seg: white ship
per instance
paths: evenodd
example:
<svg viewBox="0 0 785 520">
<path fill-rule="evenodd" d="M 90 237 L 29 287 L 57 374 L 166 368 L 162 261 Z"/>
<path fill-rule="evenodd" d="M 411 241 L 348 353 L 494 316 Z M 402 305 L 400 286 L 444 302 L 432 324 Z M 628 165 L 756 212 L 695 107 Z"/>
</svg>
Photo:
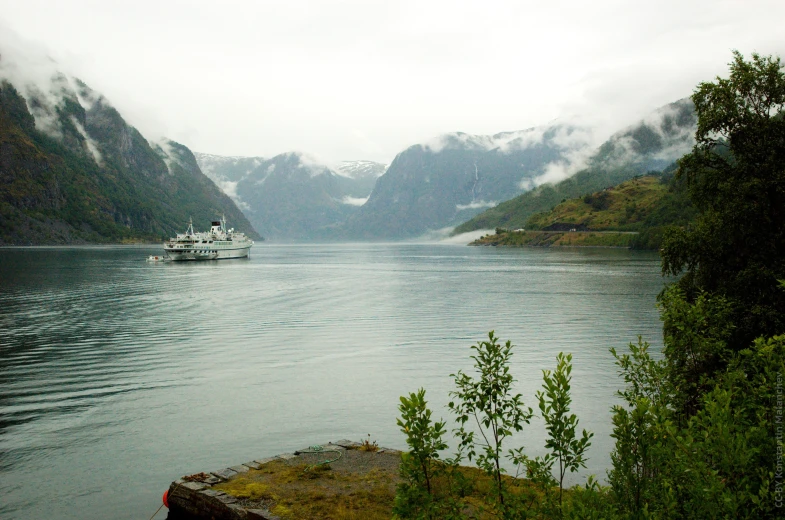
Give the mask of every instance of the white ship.
<svg viewBox="0 0 785 520">
<path fill-rule="evenodd" d="M 210 232 L 194 232 L 192 219 L 189 219 L 189 226 L 184 234 L 179 234 L 164 244 L 164 250 L 172 261 L 190 260 L 212 260 L 249 257 L 250 249 L 254 244 L 245 234 L 226 228 L 226 221 L 223 217 L 220 221 L 212 221 Z"/>
</svg>

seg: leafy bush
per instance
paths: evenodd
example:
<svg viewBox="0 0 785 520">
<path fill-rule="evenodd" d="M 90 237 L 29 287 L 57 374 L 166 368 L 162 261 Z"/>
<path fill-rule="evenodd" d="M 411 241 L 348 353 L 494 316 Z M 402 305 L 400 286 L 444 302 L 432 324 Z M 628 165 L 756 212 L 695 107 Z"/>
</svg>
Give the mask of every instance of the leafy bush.
<svg viewBox="0 0 785 520">
<path fill-rule="evenodd" d="M 548 438 L 544 446 L 552 451 L 537 461 L 537 465 L 549 474 L 553 466 L 558 462 L 558 470 L 556 475 L 559 488 L 559 509 L 561 510 L 563 502 L 563 481 L 567 471 L 574 472 L 585 466 L 585 453 L 590 444 L 589 440 L 594 435 L 584 429 L 579 439 L 576 434 L 578 419 L 575 414 L 569 414 L 571 401 L 570 388 L 572 365 L 572 355 L 560 353 L 557 357 L 557 366 L 554 372 L 543 370 L 543 387 L 545 391 L 537 393 L 540 411 L 545 422 Z"/>
<path fill-rule="evenodd" d="M 440 460 L 439 452 L 446 449 L 447 445 L 443 439 L 445 432 L 445 423 L 440 421 L 434 422 L 430 419 L 432 414 L 425 399 L 425 390 L 421 388 L 418 392 L 412 393 L 407 397 L 401 395 L 399 409 L 402 415 L 396 422 L 406 436 L 406 441 L 410 451 L 402 456 L 401 471 L 402 482 L 398 487 L 393 512 L 403 518 L 424 518 L 429 519 L 452 518 L 455 508 L 449 494 L 436 494 L 435 478 L 446 474 L 449 467 Z"/>
</svg>

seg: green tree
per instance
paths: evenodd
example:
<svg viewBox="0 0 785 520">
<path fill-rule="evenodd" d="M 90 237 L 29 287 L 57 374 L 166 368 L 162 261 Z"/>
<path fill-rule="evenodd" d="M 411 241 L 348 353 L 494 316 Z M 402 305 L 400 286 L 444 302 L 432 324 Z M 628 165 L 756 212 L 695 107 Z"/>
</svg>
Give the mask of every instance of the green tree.
<svg viewBox="0 0 785 520">
<path fill-rule="evenodd" d="M 557 479 L 559 490 L 559 510 L 563 508 L 563 482 L 567 471 L 574 472 L 585 465 L 585 452 L 591 444 L 590 439 L 594 434 L 583 430 L 580 439 L 577 434 L 578 417 L 574 414 L 569 414 L 571 401 L 570 388 L 572 365 L 572 354 L 558 353 L 556 371 L 543 370 L 543 391 L 536 394 L 539 402 L 539 408 L 546 425 L 548 436 L 545 447 L 551 450 L 538 465 L 549 469 L 558 462 Z"/>
<path fill-rule="evenodd" d="M 637 344 L 629 343 L 629 353 L 619 354 L 612 347 L 611 352 L 626 384 L 625 389 L 617 393 L 626 404 L 613 406 L 613 432 L 611 436 L 615 439 L 615 446 L 611 454 L 612 468 L 608 473 L 608 479 L 619 510 L 633 518 L 644 518 L 647 504 L 656 498 L 655 488 L 660 475 L 659 466 L 663 455 L 669 455 L 666 443 L 672 427 L 671 418 L 671 409 L 667 402 L 671 393 L 668 389 L 667 366 L 665 362 L 653 360 L 649 353 L 649 345 L 639 337 Z"/>
<path fill-rule="evenodd" d="M 785 373 L 785 335 L 765 339 L 759 338 L 748 348 L 731 355 L 726 370 L 718 374 L 699 393 L 700 405 L 691 416 L 677 420 L 672 405 L 680 390 L 671 388 L 673 366 L 666 361 L 655 361 L 649 356 L 647 343 L 630 344 L 630 353 L 621 355 L 612 350 L 627 386 L 619 395 L 626 403 L 613 407 L 613 437 L 617 440 L 611 456 L 613 468 L 607 473 L 617 511 L 624 517 L 636 519 L 663 518 L 741 518 L 760 519 L 777 517 L 776 482 L 777 468 L 782 456 L 776 445 L 777 380 Z M 703 305 L 690 312 L 709 314 L 711 308 Z"/>
<path fill-rule="evenodd" d="M 445 432 L 445 423 L 441 421 L 433 422 L 431 418 L 432 411 L 428 408 L 425 398 L 425 390 L 421 388 L 417 393 L 411 393 L 408 398 L 401 395 L 399 409 L 403 417 L 397 420 L 397 424 L 406 435 L 406 441 L 410 448 L 409 455 L 410 459 L 418 468 L 417 478 L 422 478 L 428 493 L 432 494 L 433 465 L 439 458 L 439 451 L 446 449 L 447 445 L 442 438 Z"/>
<path fill-rule="evenodd" d="M 672 393 L 669 397 L 671 403 L 679 413 L 681 419 L 696 412 L 702 396 L 713 387 L 712 375 L 722 370 L 734 355 L 727 345 L 734 329 L 733 320 L 733 310 L 724 297 L 700 291 L 692 302 L 686 300 L 683 290 L 677 285 L 672 285 L 663 292 L 660 298 L 661 317 L 664 323 L 663 332 L 665 361 L 667 365 L 667 375 Z"/>
<path fill-rule="evenodd" d="M 434 478 L 444 469 L 444 465 L 440 460 L 439 452 L 448 447 L 443 438 L 446 431 L 444 421 L 432 421 L 431 417 L 432 413 L 425 399 L 425 390 L 421 388 L 415 393 L 410 393 L 409 397 L 401 396 L 399 408 L 402 417 L 397 420 L 397 424 L 405 435 L 410 451 L 402 456 L 401 470 L 402 483 L 398 487 L 393 513 L 403 518 L 443 518 L 450 515 L 445 515 L 445 508 L 451 502 L 443 497 L 441 501 L 435 496 Z"/>
<path fill-rule="evenodd" d="M 477 374 L 476 379 L 460 371 L 451 375 L 455 380 L 457 390 L 449 394 L 454 399 L 447 406 L 456 415 L 459 426 L 455 433 L 459 441 L 458 461 L 464 452 L 470 461 L 475 457 L 478 467 L 493 479 L 497 507 L 503 516 L 508 516 L 508 508 L 505 502 L 507 492 L 502 475 L 506 471 L 502 466 L 503 448 L 505 441 L 516 432 L 521 431 L 524 424 L 528 424 L 532 416 L 532 408 L 525 408 L 521 394 L 513 394 L 514 379 L 510 372 L 509 364 L 513 346 L 509 340 L 501 346 L 493 331 L 489 331 L 489 339 L 471 347 L 475 353 L 472 357 Z M 467 423 L 475 425 L 477 429 L 467 429 Z"/>
<path fill-rule="evenodd" d="M 749 346 L 756 337 L 773 335 L 785 331 L 785 293 L 777 289 L 777 280 L 785 277 L 785 101 L 785 75 L 780 58 L 763 57 L 753 53 L 751 61 L 746 61 L 739 52 L 735 52 L 728 77 L 700 84 L 692 97 L 699 118 L 693 151 L 679 162 L 678 176 L 686 178 L 690 197 L 699 212 L 695 224 L 686 229 L 671 229 L 665 235 L 662 248 L 663 272 L 672 275 L 684 274 L 679 283 L 688 302 L 694 302 L 701 292 L 724 297 L 733 309 L 728 318 L 735 326 L 728 344 L 733 352 Z"/>
</svg>

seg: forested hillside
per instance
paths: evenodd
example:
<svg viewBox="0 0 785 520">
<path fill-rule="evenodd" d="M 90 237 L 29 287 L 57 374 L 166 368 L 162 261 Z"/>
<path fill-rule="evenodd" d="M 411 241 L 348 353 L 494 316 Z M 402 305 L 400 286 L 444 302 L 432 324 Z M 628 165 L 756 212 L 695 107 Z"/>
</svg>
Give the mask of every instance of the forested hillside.
<svg viewBox="0 0 785 520">
<path fill-rule="evenodd" d="M 78 80 L 57 74 L 48 86 L 27 85 L 24 94 L 8 81 L 0 82 L 0 244 L 43 244 L 158 240 L 184 230 L 189 217 L 193 217 L 196 228 L 207 226 L 210 220 L 225 214 L 230 225 L 256 238 L 261 238 L 228 196 L 222 193 L 200 170 L 191 152 L 185 146 L 166 140 L 151 144 L 112 107 L 107 100 Z"/>
<path fill-rule="evenodd" d="M 497 228 L 495 234 L 483 236 L 471 245 L 516 246 L 530 245 L 535 246 L 603 246 L 630 247 L 642 249 L 659 249 L 666 229 L 670 226 L 686 226 L 694 220 L 697 212 L 689 197 L 684 180 L 674 175 L 677 165 L 673 164 L 664 172 L 635 177 L 616 186 L 571 199 L 566 199 L 550 210 L 529 216 L 524 228 L 513 229 Z"/>
<path fill-rule="evenodd" d="M 694 107 L 690 99 L 683 99 L 662 108 L 638 124 L 619 132 L 606 141 L 588 161 L 587 167 L 573 176 L 555 184 L 544 184 L 515 198 L 503 202 L 456 227 L 454 233 L 462 233 L 479 229 L 490 229 L 501 227 L 515 229 L 525 227 L 527 219 L 535 213 L 547 211 L 564 199 L 570 199 L 607 188 L 652 170 L 661 170 L 688 151 L 692 145 L 696 122 Z"/>
</svg>

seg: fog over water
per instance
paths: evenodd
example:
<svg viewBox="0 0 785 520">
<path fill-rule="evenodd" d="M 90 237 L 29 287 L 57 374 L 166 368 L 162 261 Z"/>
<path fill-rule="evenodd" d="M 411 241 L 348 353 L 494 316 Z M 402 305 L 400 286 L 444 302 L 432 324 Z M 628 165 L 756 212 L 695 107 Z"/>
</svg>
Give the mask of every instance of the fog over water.
<svg viewBox="0 0 785 520">
<path fill-rule="evenodd" d="M 61 518 L 67 519 L 148 518 L 160 504 L 160 497 L 171 481 L 184 474 L 212 470 L 338 438 L 362 439 L 369 433 L 380 445 L 402 448 L 405 440 L 395 424 L 399 396 L 424 386 L 436 417 L 450 418 L 444 406 L 453 383 L 448 374 L 471 367 L 469 347 L 493 330 L 516 345 L 512 369 L 527 405 L 535 407 L 534 394 L 541 384 L 541 370 L 553 368 L 558 351 L 574 353 L 573 406 L 582 426 L 595 432 L 588 471 L 603 476 L 610 460 L 610 407 L 620 383 L 608 347 L 622 348 L 640 334 L 660 350 L 662 333 L 654 301 L 663 284 L 656 254 L 617 250 L 473 248 L 441 244 L 264 245 L 254 247 L 250 260 L 148 265 L 144 257 L 161 252 L 155 247 L 4 248 L 0 281 L 0 518 L 6 519 Z M 544 426 L 536 421 L 514 440 L 535 455 L 543 453 Z"/>
</svg>

